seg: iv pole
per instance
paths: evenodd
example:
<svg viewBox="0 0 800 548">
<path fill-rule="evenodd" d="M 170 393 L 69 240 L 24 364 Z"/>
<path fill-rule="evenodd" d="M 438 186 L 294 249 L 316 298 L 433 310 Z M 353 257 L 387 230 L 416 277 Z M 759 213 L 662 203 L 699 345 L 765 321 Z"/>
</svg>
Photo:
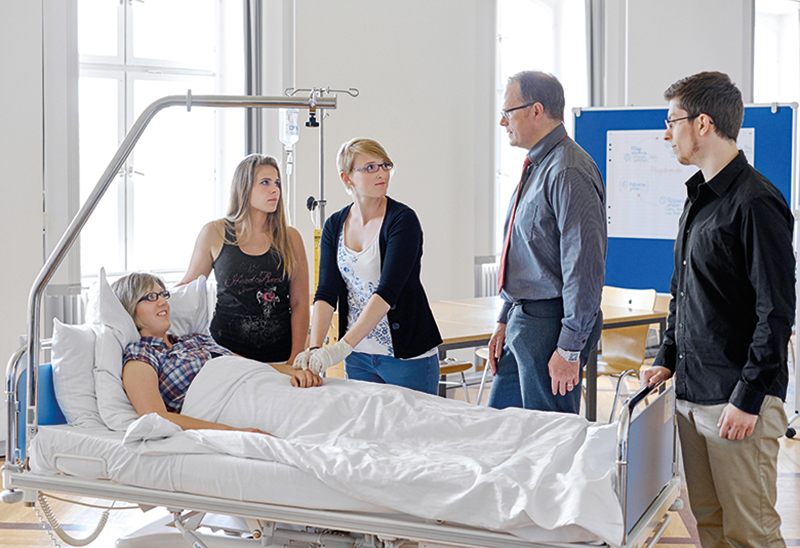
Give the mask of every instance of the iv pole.
<svg viewBox="0 0 800 548">
<path fill-rule="evenodd" d="M 325 208 L 327 202 L 324 197 L 324 119 L 327 114 L 323 110 L 318 121 L 316 117 L 316 109 L 317 101 L 321 99 L 326 95 L 332 95 L 337 98 L 339 93 L 344 93 L 356 98 L 359 94 L 359 90 L 355 88 L 350 88 L 347 90 L 338 90 L 327 87 L 325 88 L 313 88 L 305 89 L 287 88 L 283 91 L 285 95 L 292 97 L 298 93 L 309 93 L 309 98 L 308 102 L 309 108 L 309 119 L 305 122 L 306 127 L 319 127 L 319 152 L 320 156 L 319 161 L 320 168 L 319 179 L 319 198 L 317 199 L 313 196 L 309 197 L 306 202 L 307 209 L 312 212 L 317 208 L 318 216 L 316 227 L 318 230 L 322 228 L 326 219 Z"/>
</svg>

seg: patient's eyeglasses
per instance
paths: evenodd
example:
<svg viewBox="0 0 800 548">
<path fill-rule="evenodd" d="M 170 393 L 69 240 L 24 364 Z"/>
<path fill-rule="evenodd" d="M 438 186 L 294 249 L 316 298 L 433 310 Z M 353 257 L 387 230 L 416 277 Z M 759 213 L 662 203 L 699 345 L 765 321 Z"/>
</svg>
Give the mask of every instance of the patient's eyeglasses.
<svg viewBox="0 0 800 548">
<path fill-rule="evenodd" d="M 151 292 L 143 296 L 137 303 L 145 301 L 152 302 L 156 302 L 160 296 L 167 300 L 170 298 L 170 293 L 168 290 L 164 290 L 160 292 Z"/>
<path fill-rule="evenodd" d="M 380 164 L 369 164 L 361 168 L 353 168 L 352 171 L 365 172 L 371 174 L 375 173 L 381 168 L 385 171 L 391 171 L 394 167 L 393 163 L 389 162 L 384 162 Z"/>
</svg>

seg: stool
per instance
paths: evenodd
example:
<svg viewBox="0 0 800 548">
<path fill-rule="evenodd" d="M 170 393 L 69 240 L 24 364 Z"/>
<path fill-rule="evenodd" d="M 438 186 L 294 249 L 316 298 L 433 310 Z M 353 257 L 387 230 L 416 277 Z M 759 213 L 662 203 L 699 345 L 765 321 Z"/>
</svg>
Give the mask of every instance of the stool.
<svg viewBox="0 0 800 548">
<path fill-rule="evenodd" d="M 460 385 L 463 388 L 466 402 L 470 403 L 466 380 L 464 372 L 472 367 L 472 363 L 464 361 L 458 361 L 453 358 L 447 358 L 439 361 L 440 373 L 440 378 L 439 385 L 444 387 L 456 385 L 456 386 Z M 450 382 L 446 380 L 446 375 L 456 373 L 460 373 L 461 382 Z"/>
</svg>

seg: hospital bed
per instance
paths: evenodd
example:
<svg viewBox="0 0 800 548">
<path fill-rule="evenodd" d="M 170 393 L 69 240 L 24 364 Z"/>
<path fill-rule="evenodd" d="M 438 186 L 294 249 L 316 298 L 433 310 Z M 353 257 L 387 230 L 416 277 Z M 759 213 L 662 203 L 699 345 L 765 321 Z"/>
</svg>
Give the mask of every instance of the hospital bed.
<svg viewBox="0 0 800 548">
<path fill-rule="evenodd" d="M 170 509 L 172 516 L 121 542 L 119 546 L 158 546 L 157 541 L 174 542 L 176 535 L 189 538 L 193 546 L 247 546 L 284 546 L 288 539 L 314 546 L 399 546 L 401 541 L 418 542 L 421 546 L 508 547 L 609 546 L 596 538 L 586 538 L 572 530 L 543 532 L 542 541 L 524 539 L 511 532 L 481 529 L 458 523 L 440 521 L 404 514 L 336 492 L 315 478 L 289 466 L 218 455 L 147 456 L 129 453 L 121 445 L 122 434 L 98 425 L 79 427 L 65 425 L 52 389 L 52 370 L 48 364 L 39 367 L 39 415 L 42 422 L 25 456 L 19 413 L 14 413 L 10 422 L 14 455 L 4 467 L 4 500 L 18 499 L 20 491 L 26 503 L 34 503 L 39 492 L 52 492 L 134 503 L 145 509 L 163 507 Z M 654 545 L 669 522 L 667 511 L 677 497 L 680 483 L 675 474 L 675 433 L 672 387 L 644 402 L 653 389 L 645 387 L 626 404 L 617 423 L 616 462 L 616 486 L 624 519 L 625 536 L 619 546 L 634 547 Z M 19 396 L 25 392 L 27 380 L 19 359 L 21 352 L 9 363 L 15 407 Z M 205 532 L 209 529 L 228 531 L 224 537 Z"/>
<path fill-rule="evenodd" d="M 0 500 L 34 505 L 42 491 L 128 502 L 145 510 L 159 506 L 169 509 L 171 526 L 166 533 L 155 524 L 144 538 L 147 546 L 173 542 L 177 534 L 193 546 L 340 546 L 390 548 L 406 545 L 517 548 L 580 546 L 618 546 L 631 548 L 654 545 L 669 522 L 667 511 L 677 497 L 681 485 L 677 476 L 674 395 L 671 386 L 656 393 L 646 387 L 627 402 L 615 426 L 615 439 L 605 448 L 615 454 L 613 481 L 616 506 L 593 510 L 622 516 L 618 540 L 604 540 L 576 526 L 519 529 L 475 526 L 484 520 L 456 516 L 446 519 L 397 510 L 395 503 L 361 499 L 357 490 L 343 493 L 312 474 L 291 465 L 224 454 L 154 454 L 131 452 L 123 442 L 125 433 L 96 421 L 68 424 L 53 393 L 52 367 L 38 363 L 44 343 L 39 337 L 39 310 L 42 291 L 152 116 L 166 106 L 262 106 L 303 107 L 302 101 L 283 98 L 185 97 L 169 97 L 151 104 L 136 124 L 35 281 L 29 302 L 28 344 L 9 359 L 6 375 L 6 402 L 8 411 L 7 460 L 2 470 L 4 489 Z M 310 108 L 335 108 L 335 102 L 312 98 Z M 470 406 L 463 413 L 500 413 Z M 507 414 L 532 412 L 508 409 Z M 591 508 L 592 500 L 577 503 Z M 120 544 L 132 546 L 135 540 L 129 539 Z M 396 488 L 388 483 L 387 493 Z M 603 428 L 587 424 L 585 428 Z"/>
</svg>

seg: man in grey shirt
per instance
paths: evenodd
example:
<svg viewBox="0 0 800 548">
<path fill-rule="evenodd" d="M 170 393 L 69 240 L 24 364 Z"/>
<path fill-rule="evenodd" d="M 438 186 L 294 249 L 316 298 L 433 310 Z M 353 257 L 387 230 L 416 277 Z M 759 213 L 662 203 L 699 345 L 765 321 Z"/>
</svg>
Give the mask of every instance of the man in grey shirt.
<svg viewBox="0 0 800 548">
<path fill-rule="evenodd" d="M 555 77 L 541 72 L 524 71 L 513 76 L 507 85 L 500 124 L 507 129 L 511 145 L 529 150 L 520 183 L 512 198 L 506 219 L 504 245 L 500 268 L 500 294 L 504 302 L 495 331 L 489 343 L 489 360 L 494 378 L 489 405 L 498 408 L 513 406 L 542 410 L 578 413 L 580 408 L 580 380 L 590 352 L 595 350 L 602 326 L 601 301 L 606 250 L 605 189 L 598 169 L 591 157 L 568 136 L 563 124 L 564 90 Z"/>
</svg>

